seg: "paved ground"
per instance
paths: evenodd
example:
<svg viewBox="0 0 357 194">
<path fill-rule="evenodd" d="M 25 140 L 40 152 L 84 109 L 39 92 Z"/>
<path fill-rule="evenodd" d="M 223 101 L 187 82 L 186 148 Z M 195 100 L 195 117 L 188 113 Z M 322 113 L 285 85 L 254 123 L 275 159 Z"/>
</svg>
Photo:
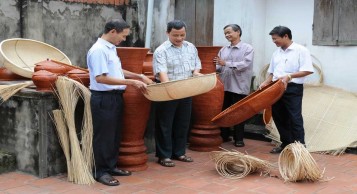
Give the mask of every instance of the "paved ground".
<svg viewBox="0 0 357 194">
<path fill-rule="evenodd" d="M 195 159 L 195 163 L 188 163 L 176 162 L 176 167 L 172 168 L 163 167 L 156 163 L 156 159 L 153 154 L 149 154 L 148 170 L 140 172 L 135 172 L 131 177 L 117 177 L 120 181 L 122 185 L 115 187 L 110 187 L 97 183 L 91 186 L 77 185 L 67 182 L 65 174 L 42 179 L 19 172 L 13 172 L 0 175 L 0 194 L 11 194 L 15 193 L 32 194 L 58 193 L 75 194 L 90 194 L 117 193 L 124 194 L 128 193 L 145 194 L 163 193 L 174 194 L 198 194 L 221 193 L 237 193 L 242 194 L 246 193 L 255 194 L 261 193 L 284 194 L 304 194 L 313 193 L 330 194 L 334 193 L 339 194 L 357 194 L 357 155 L 350 154 L 346 154 L 339 156 L 313 154 L 313 156 L 321 168 L 325 168 L 325 177 L 335 178 L 327 182 L 321 182 L 311 183 L 307 182 L 299 183 L 284 183 L 282 179 L 277 178 L 260 176 L 259 174 L 252 174 L 242 179 L 234 180 L 221 177 L 216 171 L 214 164 L 209 157 L 209 153 L 197 152 L 188 150 L 188 154 Z M 278 160 L 278 155 L 268 154 L 273 147 L 270 143 L 261 141 L 251 140 L 246 140 L 246 146 L 237 150 L 241 151 L 276 164 Z M 224 143 L 222 146 L 227 149 L 236 149 L 231 143 Z M 277 168 L 272 174 L 279 175 Z"/>
</svg>

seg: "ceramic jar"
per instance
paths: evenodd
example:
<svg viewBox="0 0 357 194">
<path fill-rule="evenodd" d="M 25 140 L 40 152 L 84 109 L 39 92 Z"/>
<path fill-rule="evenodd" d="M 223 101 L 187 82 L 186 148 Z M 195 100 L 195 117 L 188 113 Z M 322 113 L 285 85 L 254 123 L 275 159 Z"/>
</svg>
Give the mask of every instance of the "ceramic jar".
<svg viewBox="0 0 357 194">
<path fill-rule="evenodd" d="M 153 53 L 149 52 L 148 52 L 145 58 L 143 65 L 143 69 L 142 73 L 148 77 L 149 78 L 153 80 L 154 80 L 153 67 Z"/>
<path fill-rule="evenodd" d="M 8 81 L 21 80 L 25 80 L 30 78 L 23 77 L 14 73 L 6 68 L 4 67 L 0 67 L 0 81 Z"/>
<path fill-rule="evenodd" d="M 35 64 L 36 65 L 34 69 L 35 72 L 41 70 L 45 70 L 53 73 L 59 75 L 65 75 L 67 71 L 66 67 L 63 66 L 53 62 L 49 60 L 45 60 Z"/>
<path fill-rule="evenodd" d="M 146 153 L 147 148 L 144 143 L 144 135 L 149 117 L 151 105 L 151 101 L 147 100 L 141 92 L 132 86 L 128 85 L 124 94 L 123 93 L 124 103 L 123 121 L 122 138 L 119 151 L 118 163 L 119 168 L 120 168 L 132 171 L 139 171 L 146 170 L 148 167 L 147 163 L 148 157 Z M 117 53 L 121 61 L 123 69 L 136 73 L 141 74 L 144 60 L 149 49 L 145 48 L 129 47 L 117 47 Z"/>
<path fill-rule="evenodd" d="M 211 120 L 212 118 L 221 112 L 223 104 L 224 96 L 224 87 L 217 74 L 217 82 L 215 88 L 208 92 L 197 96 L 193 96 L 193 106 L 192 110 L 193 122 L 189 139 L 190 144 L 189 149 L 197 151 L 207 152 L 217 150 L 219 150 L 219 148 L 222 143 L 222 139 L 220 135 L 220 127 L 212 123 Z M 205 74 L 212 73 L 216 72 L 216 67 L 213 61 L 214 57 L 216 57 L 221 47 L 217 46 L 209 46 L 205 47 L 197 47 L 199 57 L 201 61 L 202 66 L 201 73 Z"/>
<path fill-rule="evenodd" d="M 83 84 L 84 86 L 89 87 L 90 81 L 90 77 L 88 72 L 78 69 L 75 69 L 68 71 L 67 74 L 68 77 L 79 82 Z"/>
<path fill-rule="evenodd" d="M 32 80 L 34 84 L 35 86 L 36 84 L 36 89 L 37 91 L 46 92 L 50 92 L 54 90 L 56 81 L 58 76 L 55 74 L 51 72 L 44 70 L 39 70 L 35 72 L 34 72 L 32 76 Z"/>
</svg>

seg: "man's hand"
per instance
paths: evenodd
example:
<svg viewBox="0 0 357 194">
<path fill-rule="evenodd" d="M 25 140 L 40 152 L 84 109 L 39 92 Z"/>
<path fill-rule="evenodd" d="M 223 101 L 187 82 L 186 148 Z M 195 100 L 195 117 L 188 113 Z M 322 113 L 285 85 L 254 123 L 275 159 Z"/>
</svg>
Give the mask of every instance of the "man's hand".
<svg viewBox="0 0 357 194">
<path fill-rule="evenodd" d="M 147 94 L 147 84 L 141 81 L 135 80 L 131 80 L 131 85 L 135 87 L 137 89 L 141 91 L 142 93 Z"/>
</svg>

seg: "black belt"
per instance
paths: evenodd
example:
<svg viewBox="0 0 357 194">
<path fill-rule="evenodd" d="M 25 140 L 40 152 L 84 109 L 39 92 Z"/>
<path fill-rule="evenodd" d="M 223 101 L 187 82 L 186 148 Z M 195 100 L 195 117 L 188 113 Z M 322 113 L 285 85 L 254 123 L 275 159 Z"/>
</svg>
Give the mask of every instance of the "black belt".
<svg viewBox="0 0 357 194">
<path fill-rule="evenodd" d="M 122 94 L 126 91 L 124 90 L 113 90 L 105 91 L 101 91 L 89 90 L 93 93 L 104 94 Z"/>
</svg>

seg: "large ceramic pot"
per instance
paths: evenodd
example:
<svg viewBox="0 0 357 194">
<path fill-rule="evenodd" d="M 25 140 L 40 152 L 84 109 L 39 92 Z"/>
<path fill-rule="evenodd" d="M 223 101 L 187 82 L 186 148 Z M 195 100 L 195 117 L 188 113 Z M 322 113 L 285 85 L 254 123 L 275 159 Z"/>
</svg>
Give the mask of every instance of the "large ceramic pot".
<svg viewBox="0 0 357 194">
<path fill-rule="evenodd" d="M 151 103 L 150 101 L 146 99 L 142 93 L 132 86 L 127 86 L 125 93 L 123 94 L 124 100 L 124 108 L 123 121 L 122 138 L 119 151 L 118 163 L 117 163 L 120 168 L 132 171 L 139 171 L 146 170 L 148 167 L 147 163 L 148 157 L 146 153 L 147 148 L 144 143 L 144 135 L 150 111 Z M 123 69 L 136 73 L 141 74 L 145 57 L 149 49 L 145 48 L 129 47 L 117 47 L 117 53 L 121 61 Z"/>
<path fill-rule="evenodd" d="M 32 74 L 32 80 L 34 84 L 35 86 L 36 84 L 36 89 L 37 91 L 46 92 L 52 92 L 55 88 L 55 83 L 57 79 L 58 76 L 55 74 L 51 72 L 44 70 L 40 70 L 35 72 Z"/>
<path fill-rule="evenodd" d="M 78 81 L 80 83 L 81 83 L 88 88 L 90 84 L 90 77 L 88 72 L 78 69 L 74 69 L 72 70 L 67 72 L 67 76 L 72 79 Z"/>
<path fill-rule="evenodd" d="M 219 148 L 222 143 L 222 139 L 220 135 L 220 128 L 216 125 L 211 122 L 211 119 L 219 113 L 221 112 L 223 104 L 224 96 L 224 87 L 222 83 L 217 76 L 217 82 L 215 88 L 208 92 L 197 96 L 193 96 L 193 107 L 192 111 L 193 117 L 193 123 L 189 139 L 190 144 L 189 149 L 197 151 L 207 152 L 210 151 L 219 150 Z M 209 46 L 205 47 L 201 46 L 202 47 L 197 47 L 199 57 L 201 61 L 202 65 L 201 73 L 205 74 L 210 73 L 216 72 L 216 67 L 213 61 L 214 57 L 216 57 L 221 47 L 217 46 Z"/>
<path fill-rule="evenodd" d="M 153 53 L 149 52 L 148 52 L 145 58 L 143 65 L 143 69 L 142 73 L 148 77 L 149 78 L 153 80 L 154 80 L 153 69 Z"/>
</svg>

